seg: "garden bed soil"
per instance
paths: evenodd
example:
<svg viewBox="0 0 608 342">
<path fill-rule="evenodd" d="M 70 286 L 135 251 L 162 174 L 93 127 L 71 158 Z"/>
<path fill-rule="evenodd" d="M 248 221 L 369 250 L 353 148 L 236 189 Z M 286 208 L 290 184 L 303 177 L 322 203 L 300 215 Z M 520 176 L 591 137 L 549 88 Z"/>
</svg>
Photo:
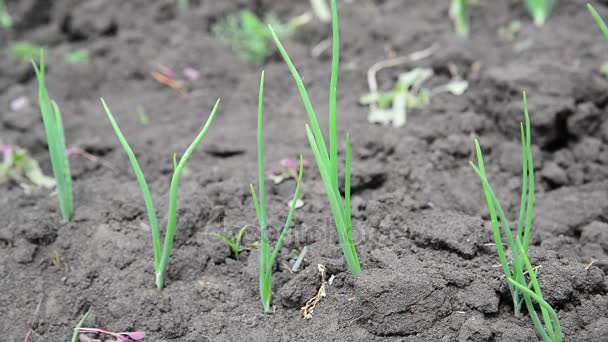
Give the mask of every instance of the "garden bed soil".
<svg viewBox="0 0 608 342">
<path fill-rule="evenodd" d="M 586 1 L 559 1 L 545 28 L 534 28 L 520 1 L 484 1 L 472 10 L 472 39 L 457 39 L 448 18 L 448 1 L 354 0 L 339 2 L 342 35 L 338 125 L 341 138 L 349 131 L 352 141 L 352 207 L 354 236 L 363 271 L 354 279 L 344 264 L 323 186 L 304 133 L 307 118 L 292 78 L 283 62 L 276 55 L 262 67 L 243 63 L 210 32 L 211 23 L 245 5 L 260 14 L 270 10 L 284 20 L 308 11 L 308 1 L 193 1 L 190 10 L 179 11 L 174 1 L 8 1 L 16 23 L 14 29 L 0 34 L 3 47 L 18 39 L 49 46 L 47 86 L 62 110 L 68 146 L 82 148 L 99 159 L 95 161 L 71 156 L 76 213 L 71 222 L 62 222 L 56 198 L 42 189 L 26 195 L 17 185 L 2 185 L 0 202 L 0 329 L 3 341 L 22 341 L 31 328 L 30 341 L 66 341 L 86 309 L 93 308 L 85 325 L 119 331 L 144 330 L 148 341 L 529 341 L 538 339 L 529 317 L 515 317 L 496 253 L 481 184 L 469 166 L 475 136 L 484 149 L 489 178 L 510 218 L 517 218 L 521 176 L 521 156 L 518 124 L 523 119 L 521 91 L 528 92 L 537 183 L 530 259 L 540 270 L 539 277 L 545 298 L 558 311 L 566 341 L 608 341 L 608 85 L 597 70 L 608 58 L 608 47 L 585 8 Z M 273 287 L 274 314 L 263 314 L 258 292 L 258 251 L 244 251 L 239 262 L 231 258 L 228 247 L 206 233 L 231 230 L 257 221 L 247 185 L 257 183 L 256 112 L 259 74 L 266 69 L 265 134 L 267 171 L 279 167 L 280 159 L 302 155 L 314 165 L 305 171 L 302 200 L 275 267 Z M 437 82 L 446 82 L 454 69 L 471 83 L 463 97 L 445 94 L 434 96 L 428 109 L 411 111 L 406 127 L 397 129 L 367 123 L 367 108 L 357 105 L 358 97 L 368 91 L 366 71 L 376 61 L 425 49 L 435 43 L 440 47 L 430 58 L 379 72 L 380 88 L 389 89 L 397 74 L 418 66 L 434 68 Z M 177 232 L 165 290 L 155 289 L 151 238 L 143 199 L 127 158 L 101 109 L 100 96 L 109 104 L 140 161 L 162 218 L 166 212 L 173 153 L 183 152 L 203 123 L 217 97 L 223 98 L 212 129 L 193 156 L 180 185 Z M 5 48 L 0 59 L 0 141 L 28 149 L 50 175 L 50 163 L 37 104 L 37 86 L 30 66 L 16 61 Z M 303 77 L 325 128 L 330 65 L 329 50 L 314 58 L 310 50 L 331 33 L 327 25 L 314 20 L 284 42 Z M 271 241 L 276 241 L 296 182 L 267 185 Z M 189 66 L 201 72 L 186 96 L 155 81 L 149 73 L 158 62 L 178 72 Z M 321 286 L 318 264 L 325 265 L 332 281 L 310 320 L 302 319 L 300 309 Z M 304 269 L 294 275 L 283 265 L 290 251 L 308 246 Z M 524 24 L 514 43 L 500 42 L 495 32 L 515 18 Z M 65 63 L 63 55 L 78 48 L 88 48 L 91 57 L 83 64 Z M 19 112 L 9 111 L 9 102 L 20 96 L 28 96 L 31 106 Z M 256 228 L 248 228 L 243 241 L 247 246 L 260 239 Z M 145 110 L 150 124 L 141 125 L 137 106 Z M 608 7 L 594 3 L 602 15 L 608 14 Z M 55 251 L 61 262 L 50 263 Z"/>
</svg>

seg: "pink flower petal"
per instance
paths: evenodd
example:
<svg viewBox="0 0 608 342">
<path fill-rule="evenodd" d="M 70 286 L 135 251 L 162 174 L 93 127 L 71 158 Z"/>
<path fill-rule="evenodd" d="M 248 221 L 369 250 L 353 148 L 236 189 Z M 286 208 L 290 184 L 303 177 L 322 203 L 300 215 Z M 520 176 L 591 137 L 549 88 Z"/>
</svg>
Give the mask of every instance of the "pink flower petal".
<svg viewBox="0 0 608 342">
<path fill-rule="evenodd" d="M 294 161 L 291 159 L 284 159 L 280 161 L 280 164 L 285 167 L 292 168 L 290 169 L 295 169 L 296 165 Z"/>
<path fill-rule="evenodd" d="M 101 334 L 113 334 L 110 332 L 102 329 L 94 328 L 79 328 L 79 331 L 82 332 L 103 333 Z"/>
<path fill-rule="evenodd" d="M 120 334 L 124 334 L 128 336 L 133 340 L 137 341 L 143 339 L 145 336 L 145 332 L 141 331 L 138 331 L 134 332 L 128 332 L 122 333 Z"/>
</svg>

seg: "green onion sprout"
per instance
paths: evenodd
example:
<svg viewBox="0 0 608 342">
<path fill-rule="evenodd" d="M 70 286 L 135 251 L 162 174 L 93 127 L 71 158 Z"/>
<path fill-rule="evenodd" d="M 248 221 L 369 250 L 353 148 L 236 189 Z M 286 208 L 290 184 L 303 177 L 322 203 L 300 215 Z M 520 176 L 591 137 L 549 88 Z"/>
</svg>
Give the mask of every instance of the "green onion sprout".
<svg viewBox="0 0 608 342">
<path fill-rule="evenodd" d="M 536 26 L 543 26 L 546 21 L 550 15 L 553 8 L 555 4 L 556 0 L 525 0 L 525 4 L 527 9 L 533 18 L 534 22 Z"/>
<path fill-rule="evenodd" d="M 239 261 L 239 254 L 241 250 L 241 243 L 242 237 L 248 225 L 244 225 L 239 231 L 236 236 L 232 235 L 231 237 L 226 237 L 218 233 L 211 232 L 209 235 L 222 241 L 229 246 L 235 257 L 235 260 Z"/>
<path fill-rule="evenodd" d="M 35 71 L 39 85 L 39 103 L 48 143 L 48 147 L 53 171 L 57 187 L 57 191 L 62 215 L 65 220 L 71 220 L 74 211 L 73 204 L 72 181 L 67 151 L 65 141 L 62 119 L 60 110 L 56 102 L 51 99 L 45 85 L 45 75 L 44 50 L 40 48 L 40 67 L 32 60 L 31 62 Z"/>
<path fill-rule="evenodd" d="M 260 83 L 258 109 L 258 129 L 257 133 L 258 155 L 259 187 L 259 197 L 257 196 L 253 185 L 250 186 L 256 213 L 260 226 L 261 233 L 260 246 L 260 273 L 259 277 L 260 295 L 265 314 L 271 312 L 271 300 L 272 270 L 275 260 L 290 227 L 293 216 L 299 196 L 302 181 L 303 171 L 303 158 L 300 156 L 299 174 L 295 192 L 284 227 L 276 244 L 274 250 L 270 254 L 270 248 L 267 229 L 267 218 L 265 196 L 265 183 L 264 160 L 263 137 L 263 116 L 264 72 L 261 73 Z"/>
<path fill-rule="evenodd" d="M 346 134 L 345 193 L 343 200 L 338 183 L 336 103 L 339 66 L 339 27 L 336 0 L 331 0 L 332 19 L 333 47 L 329 102 L 329 125 L 330 151 L 328 152 L 317 118 L 305 87 L 298 72 L 275 32 L 271 29 L 272 36 L 296 83 L 310 121 L 310 126 L 306 125 L 306 133 L 327 193 L 332 210 L 341 247 L 348 266 L 353 275 L 360 273 L 360 267 L 352 235 L 352 231 L 350 211 L 350 136 Z"/>
<path fill-rule="evenodd" d="M 86 320 L 92 309 L 92 307 L 91 306 L 81 318 L 77 324 L 76 328 L 74 330 L 72 337 L 71 342 L 76 342 L 80 339 L 78 338 L 79 332 L 79 330 L 83 325 Z"/>
<path fill-rule="evenodd" d="M 588 3 L 587 7 L 604 36 L 608 41 L 608 27 L 605 22 L 601 17 L 598 12 L 594 9 L 592 5 Z"/>
<path fill-rule="evenodd" d="M 514 238 L 503 210 L 490 185 L 486 175 L 482 154 L 479 142 L 475 139 L 475 146 L 477 155 L 478 167 L 471 162 L 471 166 L 482 182 L 493 228 L 494 238 L 498 255 L 506 278 L 513 278 L 518 282 L 522 282 L 524 264 L 522 254 L 527 253 L 532 220 L 532 210 L 534 199 L 534 169 L 531 148 L 530 123 L 527 106 L 527 100 L 524 92 L 523 99 L 524 103 L 525 125 L 520 124 L 523 163 L 522 172 L 522 188 L 519 221 L 517 227 L 516 237 Z M 501 225 L 511 251 L 513 263 L 513 269 L 512 273 L 505 253 L 501 236 Z M 519 292 L 515 291 L 512 285 L 508 284 L 512 297 L 516 314 L 519 314 L 522 303 L 520 299 Z M 517 248 L 516 241 L 521 238 L 523 242 L 521 250 Z"/>
<path fill-rule="evenodd" d="M 531 146 L 530 121 L 526 95 L 524 91 L 523 97 L 525 124 L 520 123 L 520 129 L 522 149 L 522 188 L 519 218 L 515 237 L 513 234 L 500 204 L 487 178 L 484 165 L 483 157 L 479 143 L 476 139 L 475 144 L 478 166 L 470 163 L 475 172 L 479 177 L 482 183 L 491 219 L 496 247 L 498 256 L 510 290 L 516 315 L 520 315 L 522 306 L 525 302 L 527 310 L 537 330 L 544 340 L 552 342 L 561 341 L 561 333 L 558 319 L 553 310 L 543 299 L 541 290 L 536 277 L 536 272 L 532 267 L 527 256 L 532 220 L 534 197 L 534 167 Z M 502 240 L 500 226 L 507 239 L 508 246 L 511 252 L 512 266 L 511 270 L 505 251 L 504 244 Z M 544 329 L 533 306 L 532 299 L 540 305 L 544 323 L 546 329 Z M 527 273 L 531 280 L 528 285 L 525 278 Z M 528 288 L 533 287 L 533 291 Z"/>
<path fill-rule="evenodd" d="M 201 141 L 208 131 L 217 111 L 221 99 L 218 99 L 207 121 L 199 133 L 178 162 L 174 154 L 174 171 L 171 182 L 169 198 L 169 207 L 167 217 L 167 223 L 164 244 L 161 251 L 161 244 L 157 218 L 154 207 L 151 195 L 145 178 L 133 151 L 122 133 L 114 117 L 110 111 L 105 101 L 101 99 L 102 104 L 109 120 L 123 148 L 128 156 L 142 191 L 147 209 L 151 227 L 154 249 L 154 266 L 156 278 L 156 285 L 161 290 L 164 286 L 165 278 L 174 238 L 176 222 L 177 200 L 178 187 L 181 174 L 188 160 Z"/>
<path fill-rule="evenodd" d="M 470 31 L 468 9 L 468 5 L 467 0 L 453 0 L 450 9 L 450 15 L 454 23 L 455 29 L 458 35 L 464 38 L 468 37 Z"/>
</svg>

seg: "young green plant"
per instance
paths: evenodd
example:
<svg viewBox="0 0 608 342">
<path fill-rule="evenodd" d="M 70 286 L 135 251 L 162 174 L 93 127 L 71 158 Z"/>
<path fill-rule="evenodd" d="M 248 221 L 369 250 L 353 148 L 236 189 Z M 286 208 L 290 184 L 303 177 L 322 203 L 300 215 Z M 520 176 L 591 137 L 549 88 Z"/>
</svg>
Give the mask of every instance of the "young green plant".
<svg viewBox="0 0 608 342">
<path fill-rule="evenodd" d="M 532 213 L 534 198 L 534 167 L 531 149 L 530 122 L 525 92 L 523 96 L 525 124 L 520 124 L 520 128 L 522 148 L 522 189 L 520 207 L 519 220 L 515 237 L 514 237 L 504 212 L 487 178 L 482 153 L 479 143 L 476 139 L 475 143 L 478 165 L 477 167 L 471 161 L 470 164 L 482 183 L 492 224 L 497 253 L 506 278 L 512 278 L 519 283 L 524 283 L 524 257 L 528 249 L 532 220 Z M 516 315 L 520 315 L 522 303 L 519 292 L 515 290 L 512 284 L 508 283 L 511 294 Z M 514 269 L 510 269 L 501 234 L 501 227 L 509 247 Z M 516 244 L 519 238 L 523 242 L 520 249 Z"/>
<path fill-rule="evenodd" d="M 527 9 L 533 18 L 534 22 L 536 26 L 543 26 L 546 21 L 550 15 L 553 8 L 555 4 L 556 0 L 525 0 L 525 4 Z"/>
<path fill-rule="evenodd" d="M 57 187 L 57 191 L 62 215 L 65 220 L 71 220 L 74 211 L 73 204 L 72 181 L 67 151 L 65 141 L 63 126 L 60 110 L 56 102 L 51 99 L 45 85 L 45 75 L 44 50 L 40 49 L 40 67 L 33 60 L 31 61 L 38 80 L 39 88 L 39 103 L 48 143 L 48 147 L 53 171 Z"/>
<path fill-rule="evenodd" d="M 21 42 L 16 42 L 12 44 L 11 49 L 12 54 L 15 58 L 24 63 L 29 62 L 35 58 L 40 55 L 40 51 L 44 49 L 42 46 L 36 45 L 27 42 L 19 41 Z"/>
<path fill-rule="evenodd" d="M 226 237 L 218 233 L 211 232 L 209 235 L 222 241 L 229 246 L 237 261 L 239 260 L 239 254 L 241 250 L 241 243 L 242 237 L 245 231 L 248 226 L 244 225 L 239 231 L 236 236 L 232 235 L 231 237 Z"/>
<path fill-rule="evenodd" d="M 324 184 L 327 193 L 334 218 L 339 240 L 345 259 L 352 274 L 357 275 L 361 271 L 352 235 L 352 229 L 350 211 L 350 164 L 351 160 L 349 135 L 346 133 L 346 152 L 345 183 L 344 188 L 345 192 L 343 200 L 338 183 L 338 169 L 336 103 L 339 66 L 339 27 L 336 0 L 331 1 L 332 20 L 333 46 L 329 101 L 329 124 L 330 150 L 328 151 L 314 110 L 306 89 L 298 72 L 275 32 L 271 29 L 272 36 L 296 83 L 310 121 L 310 127 L 306 125 L 306 133 Z"/>
<path fill-rule="evenodd" d="M 468 37 L 470 30 L 468 10 L 468 4 L 467 0 L 452 0 L 450 11 L 450 17 L 452 18 L 457 34 L 464 38 Z"/>
<path fill-rule="evenodd" d="M 101 99 L 102 104 L 109 120 L 123 148 L 128 156 L 137 179 L 141 188 L 148 213 L 153 240 L 154 252 L 154 265 L 156 280 L 156 284 L 159 289 L 163 289 L 172 248 L 176 224 L 177 199 L 178 187 L 181 174 L 188 160 L 201 141 L 208 131 L 217 111 L 220 101 L 218 98 L 207 121 L 197 136 L 178 161 L 174 154 L 174 171 L 171 182 L 169 197 L 169 205 L 167 217 L 167 222 L 164 243 L 161 250 L 161 243 L 157 217 L 151 195 L 145 178 L 133 151 L 121 131 L 114 117 L 108 107 L 105 101 Z"/>
<path fill-rule="evenodd" d="M 267 227 L 268 222 L 267 218 L 265 196 L 264 148 L 263 147 L 263 121 L 264 73 L 263 71 L 260 80 L 258 111 L 258 127 L 257 134 L 258 156 L 259 185 L 259 198 L 253 185 L 250 186 L 255 208 L 261 231 L 260 248 L 260 272 L 259 276 L 260 296 L 265 314 L 271 312 L 272 278 L 272 270 L 275 260 L 290 227 L 294 212 L 296 208 L 296 203 L 299 196 L 302 181 L 303 171 L 303 158 L 300 156 L 299 174 L 295 192 L 284 227 L 272 253 L 270 250 Z"/>
<path fill-rule="evenodd" d="M 587 7 L 604 36 L 608 41 L 608 27 L 605 22 L 601 17 L 598 12 L 594 9 L 592 5 L 588 3 Z"/>
<path fill-rule="evenodd" d="M 274 53 L 270 40 L 271 35 L 267 25 L 271 23 L 277 30 L 277 34 L 282 37 L 290 36 L 301 23 L 298 18 L 284 24 L 273 16 L 267 15 L 264 21 L 256 16 L 250 9 L 242 9 L 238 15 L 230 15 L 225 18 L 218 21 L 212 26 L 212 30 L 218 39 L 222 41 L 225 45 L 229 46 L 238 54 L 240 58 L 246 62 L 261 64 Z"/>
<path fill-rule="evenodd" d="M 518 291 L 523 295 L 527 310 L 536 329 L 545 342 L 562 342 L 561 326 L 557 315 L 552 307 L 544 299 L 537 278 L 537 272 L 532 266 L 524 250 L 520 239 L 518 239 L 517 244 L 523 260 L 525 267 L 530 278 L 530 282 L 527 285 L 523 273 L 519 282 L 512 278 L 507 278 L 508 282 Z M 537 314 L 532 300 L 534 300 L 540 307 L 542 318 L 542 323 Z"/>
<path fill-rule="evenodd" d="M 516 315 L 520 314 L 522 305 L 526 303 L 526 308 L 540 336 L 547 342 L 562 342 L 561 331 L 558 318 L 551 306 L 544 301 L 540 287 L 537 280 L 537 272 L 532 266 L 527 256 L 531 228 L 534 197 L 534 168 L 531 147 L 530 122 L 526 96 L 523 92 L 525 124 L 520 123 L 520 129 L 522 148 L 522 189 L 519 220 L 516 235 L 513 235 L 503 210 L 494 192 L 487 179 L 481 149 L 477 139 L 475 143 L 478 165 L 470 164 L 482 182 L 492 224 L 497 251 L 512 297 Z M 500 226 L 507 238 L 513 266 L 511 271 L 505 252 L 501 235 Z M 544 328 L 535 310 L 532 300 L 538 303 L 541 310 Z M 526 280 L 526 273 L 530 278 L 530 284 Z"/>
</svg>

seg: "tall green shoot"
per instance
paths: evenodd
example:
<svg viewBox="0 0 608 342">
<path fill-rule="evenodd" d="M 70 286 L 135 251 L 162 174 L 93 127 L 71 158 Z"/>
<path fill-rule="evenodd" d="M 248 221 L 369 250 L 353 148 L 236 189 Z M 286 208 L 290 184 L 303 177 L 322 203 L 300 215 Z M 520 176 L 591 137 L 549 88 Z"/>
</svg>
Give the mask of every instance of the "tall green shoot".
<svg viewBox="0 0 608 342">
<path fill-rule="evenodd" d="M 331 0 L 333 42 L 332 65 L 329 101 L 329 128 L 330 148 L 328 152 L 316 115 L 306 89 L 298 72 L 275 32 L 271 29 L 272 36 L 296 83 L 311 124 L 306 126 L 306 133 L 327 193 L 334 218 L 340 243 L 345 259 L 352 274 L 357 275 L 361 271 L 352 235 L 352 230 L 350 210 L 350 137 L 346 133 L 346 141 L 345 192 L 343 199 L 338 185 L 337 148 L 337 129 L 336 110 L 337 87 L 339 68 L 339 26 L 336 0 Z"/>
<path fill-rule="evenodd" d="M 608 40 L 608 27 L 605 22 L 601 17 L 598 12 L 594 9 L 592 5 L 588 3 L 587 7 L 589 11 L 593 17 L 596 23 L 600 29 L 606 39 Z"/>
<path fill-rule="evenodd" d="M 158 221 L 149 188 L 135 155 L 121 131 L 114 117 L 108 107 L 105 101 L 101 99 L 102 104 L 109 120 L 123 148 L 128 156 L 138 181 L 143 194 L 148 213 L 152 235 L 154 248 L 154 265 L 156 280 L 156 284 L 159 289 L 163 289 L 172 248 L 176 224 L 177 198 L 178 187 L 181 174 L 188 160 L 201 141 L 208 131 L 217 111 L 220 101 L 218 98 L 207 121 L 197 136 L 178 161 L 174 154 L 174 171 L 171 182 L 169 197 L 169 205 L 164 243 L 161 249 L 160 231 L 159 233 Z"/>
<path fill-rule="evenodd" d="M 530 123 L 527 106 L 527 100 L 524 92 L 523 99 L 524 103 L 525 125 L 520 123 L 520 128 L 522 148 L 522 189 L 519 219 L 515 238 L 512 232 L 503 210 L 493 190 L 490 185 L 486 175 L 482 152 L 478 141 L 474 140 L 477 155 L 478 167 L 471 162 L 471 166 L 482 182 L 493 228 L 494 238 L 499 259 L 506 278 L 514 278 L 518 283 L 522 281 L 524 264 L 522 254 L 516 243 L 517 239 L 522 239 L 523 253 L 527 252 L 532 220 L 532 211 L 534 199 L 534 169 L 531 148 Z M 519 292 L 514 290 L 512 285 L 508 284 L 512 297 L 516 315 L 520 314 L 522 302 Z M 500 226 L 507 241 L 513 262 L 513 268 L 511 272 L 504 248 Z"/>
<path fill-rule="evenodd" d="M 544 25 L 546 21 L 550 15 L 553 8 L 555 4 L 556 0 L 525 0 L 525 4 L 527 9 L 533 18 L 535 25 L 539 27 Z"/>
<path fill-rule="evenodd" d="M 250 184 L 250 188 L 252 195 L 257 216 L 260 226 L 261 233 L 260 246 L 260 267 L 259 282 L 261 302 L 265 313 L 271 312 L 272 280 L 272 270 L 275 260 L 290 227 L 297 201 L 299 197 L 303 174 L 303 158 L 300 156 L 299 174 L 295 192 L 284 227 L 272 253 L 270 251 L 270 247 L 267 228 L 267 218 L 265 196 L 264 148 L 263 147 L 263 113 L 264 81 L 264 73 L 263 71 L 260 80 L 258 111 L 258 129 L 257 134 L 258 156 L 259 185 L 259 198 L 256 194 L 254 186 Z"/>
<path fill-rule="evenodd" d="M 481 150 L 479 143 L 475 139 L 475 146 L 477 155 L 478 167 L 471 162 L 471 166 L 482 182 L 492 224 L 497 253 L 510 290 L 516 315 L 520 315 L 522 307 L 524 303 L 538 333 L 546 342 L 561 342 L 561 332 L 556 314 L 543 299 L 541 290 L 536 277 L 536 272 L 532 267 L 528 259 L 527 254 L 532 223 L 534 196 L 534 167 L 531 146 L 530 121 L 528 110 L 526 94 L 523 93 L 525 124 L 520 122 L 520 129 L 522 149 L 522 188 L 519 218 L 515 237 L 511 230 L 502 208 L 487 178 Z M 502 233 L 506 237 L 512 260 L 512 269 L 510 268 L 502 238 Z M 534 308 L 532 300 L 536 301 L 541 307 L 542 316 L 545 328 L 544 329 Z M 526 273 L 531 278 L 530 284 L 526 280 Z"/>
<path fill-rule="evenodd" d="M 56 102 L 51 99 L 45 85 L 45 75 L 44 50 L 40 49 L 40 67 L 33 60 L 31 61 L 38 80 L 39 88 L 39 103 L 48 143 L 48 147 L 53 171 L 56 180 L 57 190 L 62 215 L 65 220 L 71 220 L 74 210 L 73 204 L 72 181 L 64 134 L 62 119 L 60 111 Z"/>
<path fill-rule="evenodd" d="M 467 0 L 452 0 L 450 11 L 450 15 L 454 23 L 455 29 L 458 35 L 464 38 L 469 37 L 470 28 L 469 23 L 468 4 Z"/>
</svg>

